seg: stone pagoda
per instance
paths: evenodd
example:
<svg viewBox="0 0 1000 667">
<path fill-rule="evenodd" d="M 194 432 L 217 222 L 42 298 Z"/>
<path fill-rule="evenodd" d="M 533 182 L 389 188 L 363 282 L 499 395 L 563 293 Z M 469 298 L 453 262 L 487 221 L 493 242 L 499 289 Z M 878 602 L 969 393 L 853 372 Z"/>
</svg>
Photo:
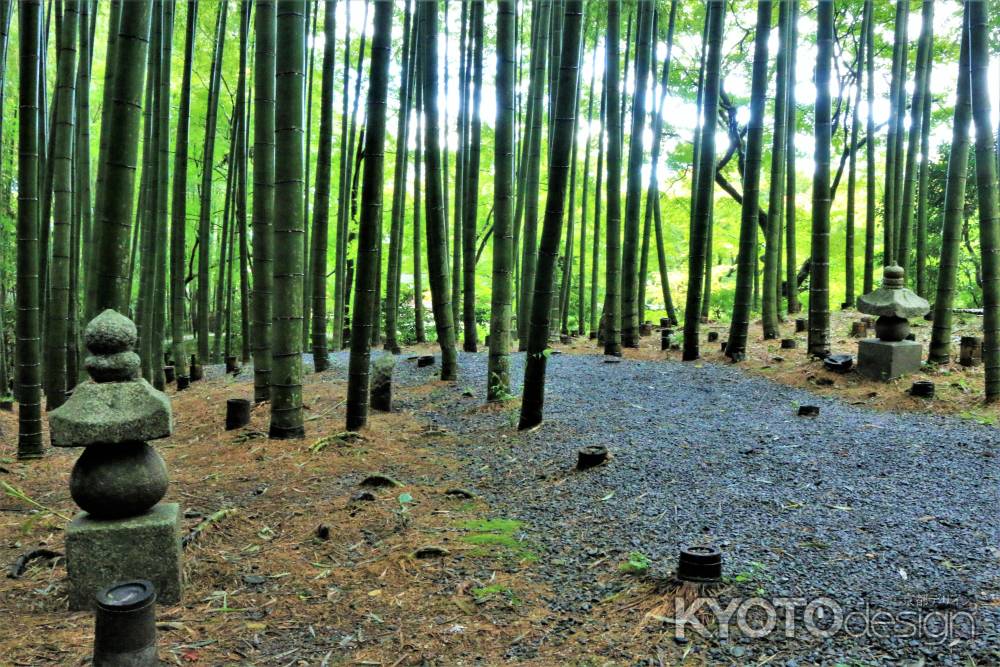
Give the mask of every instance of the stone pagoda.
<svg viewBox="0 0 1000 667">
<path fill-rule="evenodd" d="M 924 316 L 930 309 L 929 302 L 905 287 L 904 269 L 898 266 L 884 267 L 882 287 L 858 298 L 858 310 L 863 313 L 876 316 L 875 326 L 876 338 L 859 341 L 858 368 L 859 373 L 873 379 L 888 381 L 919 370 L 922 362 L 922 346 L 914 340 L 907 340 L 910 333 L 909 318 Z"/>
<path fill-rule="evenodd" d="M 180 602 L 181 584 L 180 512 L 177 503 L 158 504 L 167 491 L 168 477 L 164 461 L 148 441 L 170 436 L 174 428 L 169 398 L 139 377 L 140 359 L 133 349 L 138 338 L 134 322 L 111 309 L 103 311 L 87 325 L 84 336 L 89 354 L 84 362 L 92 381 L 79 384 L 68 401 L 49 415 L 52 446 L 85 448 L 72 470 L 69 491 L 81 510 L 66 530 L 66 552 L 69 581 L 69 605 L 71 610 L 91 609 L 98 590 L 123 580 L 144 579 L 153 582 L 159 602 L 168 604 Z"/>
</svg>

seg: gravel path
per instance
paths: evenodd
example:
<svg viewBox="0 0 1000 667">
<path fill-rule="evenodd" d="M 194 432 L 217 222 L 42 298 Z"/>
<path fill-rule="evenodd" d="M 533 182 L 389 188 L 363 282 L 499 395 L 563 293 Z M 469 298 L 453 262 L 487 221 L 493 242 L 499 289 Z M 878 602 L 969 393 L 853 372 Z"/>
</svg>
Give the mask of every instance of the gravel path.
<svg viewBox="0 0 1000 667">
<path fill-rule="evenodd" d="M 801 629 L 801 608 L 795 638 L 784 637 L 781 609 L 777 630 L 765 638 L 695 639 L 691 644 L 712 663 L 751 664 L 774 655 L 769 664 L 898 664 L 905 659 L 944 664 L 1000 664 L 997 621 L 1000 617 L 1000 532 L 996 519 L 1000 501 L 997 430 L 966 421 L 927 415 L 877 413 L 745 375 L 735 369 L 709 364 L 627 361 L 608 363 L 598 356 L 554 355 L 549 360 L 545 424 L 527 435 L 513 431 L 517 410 L 482 411 L 487 357 L 462 353 L 459 383 L 399 405 L 459 435 L 456 453 L 465 464 L 463 483 L 482 493 L 496 514 L 524 521 L 527 541 L 538 547 L 543 559 L 535 571 L 558 591 L 550 601 L 559 631 L 626 583 L 622 577 L 599 577 L 636 550 L 649 556 L 658 575 L 673 569 L 679 544 L 712 541 L 723 548 L 732 597 L 831 597 L 844 610 L 882 610 L 918 621 L 933 612 L 951 619 L 955 629 L 943 639 L 934 618 L 915 635 L 817 638 Z M 576 449 L 587 444 L 607 444 L 615 458 L 609 465 L 583 473 L 573 473 Z M 418 369 L 404 355 L 397 367 L 397 381 L 409 386 L 434 379 L 440 366 Z M 797 404 L 819 405 L 819 418 L 796 417 Z M 519 392 L 524 355 L 516 355 L 512 371 Z M 958 611 L 975 616 L 975 638 L 970 637 Z M 346 354 L 334 356 L 334 367 L 346 367 Z"/>
</svg>

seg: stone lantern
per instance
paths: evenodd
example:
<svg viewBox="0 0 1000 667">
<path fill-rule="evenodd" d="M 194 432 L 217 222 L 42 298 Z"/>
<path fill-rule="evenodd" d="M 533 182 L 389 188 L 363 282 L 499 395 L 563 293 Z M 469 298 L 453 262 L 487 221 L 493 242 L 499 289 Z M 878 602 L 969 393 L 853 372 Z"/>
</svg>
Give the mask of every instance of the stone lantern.
<svg viewBox="0 0 1000 667">
<path fill-rule="evenodd" d="M 904 269 L 898 266 L 884 267 L 882 287 L 858 298 L 858 310 L 863 313 L 877 316 L 875 324 L 876 338 L 859 341 L 858 372 L 873 379 L 888 381 L 919 370 L 922 362 L 922 348 L 920 344 L 907 338 L 910 332 L 909 318 L 924 316 L 930 309 L 929 302 L 905 287 Z"/>
<path fill-rule="evenodd" d="M 140 359 L 133 349 L 138 337 L 134 322 L 111 309 L 103 311 L 87 325 L 84 337 L 89 354 L 84 362 L 92 381 L 79 384 L 68 401 L 49 415 L 52 446 L 85 448 L 72 470 L 69 489 L 74 500 L 82 510 L 71 522 L 66 531 L 66 550 L 69 581 L 69 605 L 71 610 L 91 609 L 98 591 L 123 580 L 144 579 L 154 583 L 159 601 L 169 604 L 180 602 L 181 578 L 180 515 L 178 504 L 158 504 L 167 491 L 168 477 L 164 460 L 146 441 L 167 437 L 174 431 L 170 399 L 139 376 Z"/>
</svg>

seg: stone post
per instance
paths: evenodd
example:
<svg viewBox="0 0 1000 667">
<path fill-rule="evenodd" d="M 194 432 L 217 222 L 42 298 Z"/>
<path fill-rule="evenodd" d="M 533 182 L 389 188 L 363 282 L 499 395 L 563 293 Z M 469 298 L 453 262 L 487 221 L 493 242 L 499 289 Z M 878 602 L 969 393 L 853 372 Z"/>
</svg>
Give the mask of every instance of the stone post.
<svg viewBox="0 0 1000 667">
<path fill-rule="evenodd" d="M 85 447 L 72 470 L 69 491 L 81 510 L 65 531 L 70 610 L 93 609 L 96 592 L 108 586 L 127 579 L 145 579 L 155 584 L 158 601 L 171 605 L 181 600 L 180 512 L 177 503 L 158 504 L 169 485 L 165 462 L 147 441 L 168 437 L 174 429 L 169 398 L 139 377 L 140 359 L 133 349 L 138 337 L 133 321 L 110 309 L 96 316 L 86 327 L 84 338 L 89 353 L 84 364 L 92 380 L 78 385 L 67 403 L 48 414 L 53 447 Z"/>
</svg>

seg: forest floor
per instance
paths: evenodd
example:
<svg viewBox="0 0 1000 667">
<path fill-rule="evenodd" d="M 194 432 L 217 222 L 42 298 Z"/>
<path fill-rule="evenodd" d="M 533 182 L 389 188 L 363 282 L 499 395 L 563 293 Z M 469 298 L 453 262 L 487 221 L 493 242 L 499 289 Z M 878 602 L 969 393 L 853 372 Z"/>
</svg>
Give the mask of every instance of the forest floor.
<svg viewBox="0 0 1000 667">
<path fill-rule="evenodd" d="M 212 368 L 210 378 L 173 397 L 177 432 L 157 443 L 173 476 L 167 500 L 182 503 L 185 532 L 224 509 L 185 550 L 185 602 L 158 609 L 161 657 L 174 664 L 347 665 L 570 664 L 589 665 L 844 664 L 998 664 L 1000 532 L 993 518 L 1000 500 L 997 433 L 980 420 L 898 411 L 920 400 L 902 394 L 909 382 L 878 384 L 836 375 L 833 385 L 808 380 L 829 375 L 797 349 L 776 354 L 755 343 L 749 360 L 734 368 L 706 345 L 706 362 L 682 364 L 652 348 L 653 336 L 617 363 L 605 363 L 590 343 L 573 343 L 549 359 L 545 423 L 531 432 L 516 432 L 518 401 L 484 406 L 486 355 L 461 353 L 459 383 L 437 382 L 438 366 L 420 368 L 405 354 L 397 362 L 396 412 L 375 415 L 361 435 L 343 433 L 346 354 L 335 355 L 330 371 L 306 374 L 307 438 L 301 441 L 269 441 L 266 406 L 255 409 L 248 429 L 222 431 L 226 399 L 252 393 L 248 368 L 234 379 Z M 753 639 L 734 626 L 726 639 L 706 615 L 708 637 L 691 630 L 678 640 L 674 599 L 695 594 L 671 584 L 679 544 L 708 542 L 720 545 L 725 557 L 725 586 L 710 593 L 723 603 L 749 598 L 831 598 L 845 612 L 867 608 L 921 621 L 938 614 L 913 636 L 816 636 L 803 629 L 800 607 L 793 638 L 782 612 L 775 632 Z M 85 664 L 92 644 L 92 616 L 66 612 L 64 561 L 39 559 L 20 578 L 0 580 L 0 665 Z M 74 514 L 67 481 L 76 451 L 52 450 L 41 462 L 14 462 L 15 415 L 1 412 L 0 479 L 49 509 L 39 510 L 12 495 L 0 496 L 0 563 L 40 547 L 62 552 L 64 516 Z M 993 415 L 975 400 L 982 369 L 950 370 L 948 386 L 961 380 L 971 388 L 950 411 Z M 585 473 L 574 470 L 576 448 L 592 444 L 608 445 L 614 459 Z M 359 483 L 373 472 L 391 477 L 403 486 L 363 489 Z M 794 407 L 808 401 L 822 410 L 817 418 L 797 418 Z M 515 355 L 512 377 L 519 388 L 524 355 Z M 938 378 L 937 410 L 952 397 Z"/>
</svg>

